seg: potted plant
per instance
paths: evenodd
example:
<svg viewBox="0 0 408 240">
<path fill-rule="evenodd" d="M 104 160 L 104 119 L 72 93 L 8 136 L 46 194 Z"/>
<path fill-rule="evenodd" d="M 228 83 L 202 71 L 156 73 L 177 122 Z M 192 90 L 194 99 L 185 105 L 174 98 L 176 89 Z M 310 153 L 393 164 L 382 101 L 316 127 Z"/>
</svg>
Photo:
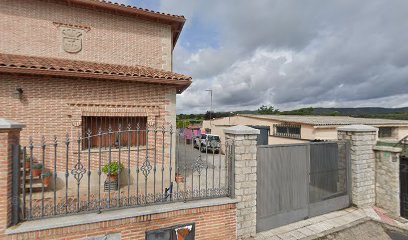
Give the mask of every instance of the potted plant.
<svg viewBox="0 0 408 240">
<path fill-rule="evenodd" d="M 25 159 L 25 163 L 24 161 L 25 167 L 26 168 L 24 169 L 29 170 L 31 166 L 30 165 L 30 158 L 31 160 L 30 156 L 26 156 Z"/>
<path fill-rule="evenodd" d="M 45 187 L 48 187 L 50 183 L 52 175 L 53 174 L 49 171 L 47 171 L 43 174 L 42 175 L 42 181 Z"/>
<path fill-rule="evenodd" d="M 120 164 L 117 162 L 111 162 L 110 164 L 107 164 L 102 168 L 102 172 L 107 175 L 107 180 L 112 182 L 116 182 L 118 180 L 119 168 L 121 172 L 123 171 L 124 167 L 121 162 Z M 110 176 L 109 173 L 109 169 L 110 171 Z"/>
<path fill-rule="evenodd" d="M 180 175 L 182 174 L 176 173 L 175 179 L 176 183 L 180 184 L 178 183 L 184 183 L 184 178 L 185 180 L 184 176 Z"/>
<path fill-rule="evenodd" d="M 36 163 L 38 164 L 33 164 L 32 167 L 31 172 L 32 170 L 32 175 L 33 177 L 37 177 L 41 176 L 43 165 L 40 163 Z"/>
</svg>

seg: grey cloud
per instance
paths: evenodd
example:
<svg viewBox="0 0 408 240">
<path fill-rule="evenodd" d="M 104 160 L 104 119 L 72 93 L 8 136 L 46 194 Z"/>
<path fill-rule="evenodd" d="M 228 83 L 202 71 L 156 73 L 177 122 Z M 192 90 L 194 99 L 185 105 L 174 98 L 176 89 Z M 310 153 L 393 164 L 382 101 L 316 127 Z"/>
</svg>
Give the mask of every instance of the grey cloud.
<svg viewBox="0 0 408 240">
<path fill-rule="evenodd" d="M 373 105 L 391 107 L 408 105 L 408 22 L 408 1 L 404 0 L 311 0 L 307 1 L 283 0 L 259 0 L 255 1 L 239 0 L 171 0 L 161 0 L 161 10 L 185 15 L 190 20 L 185 28 L 194 27 L 196 22 L 213 27 L 219 34 L 219 48 L 206 48 L 195 50 L 188 50 L 179 43 L 175 51 L 175 71 L 192 74 L 194 83 L 185 93 L 178 97 L 178 110 L 184 112 L 196 112 L 208 110 L 209 98 L 204 90 L 210 88 L 214 89 L 214 103 L 216 110 L 223 110 L 255 108 L 263 104 L 272 104 L 279 108 L 290 108 L 306 106 L 337 106 L 345 107 Z"/>
</svg>

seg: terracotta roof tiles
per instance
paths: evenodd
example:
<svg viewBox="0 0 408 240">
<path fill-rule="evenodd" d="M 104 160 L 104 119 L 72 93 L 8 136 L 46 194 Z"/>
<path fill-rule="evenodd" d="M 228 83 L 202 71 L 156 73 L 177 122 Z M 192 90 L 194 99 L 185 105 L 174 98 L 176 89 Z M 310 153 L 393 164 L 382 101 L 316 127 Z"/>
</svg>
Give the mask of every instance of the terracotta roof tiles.
<svg viewBox="0 0 408 240">
<path fill-rule="evenodd" d="M 169 16 L 177 18 L 185 19 L 185 17 L 181 15 L 177 15 L 166 13 L 161 12 L 148 9 L 145 9 L 137 7 L 132 5 L 128 5 L 115 2 L 103 0 L 90 0 L 92 1 L 99 2 L 107 4 L 115 5 L 126 8 L 135 9 L 146 12 L 151 13 L 152 13 Z"/>
<path fill-rule="evenodd" d="M 25 74 L 44 75 L 65 76 L 70 77 L 115 80 L 122 80 L 144 82 L 177 85 L 180 93 L 191 84 L 192 77 L 158 69 L 142 66 L 131 66 L 111 64 L 82 61 L 63 59 L 27 56 L 7 54 L 0 54 L 0 72 L 16 73 Z"/>
</svg>

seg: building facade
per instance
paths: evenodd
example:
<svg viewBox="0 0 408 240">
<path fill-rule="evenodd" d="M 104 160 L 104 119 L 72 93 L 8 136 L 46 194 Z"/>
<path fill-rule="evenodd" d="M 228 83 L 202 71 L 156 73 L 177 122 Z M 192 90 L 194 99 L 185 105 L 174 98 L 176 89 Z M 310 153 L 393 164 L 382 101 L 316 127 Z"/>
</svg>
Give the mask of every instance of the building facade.
<svg viewBox="0 0 408 240">
<path fill-rule="evenodd" d="M 379 129 L 377 138 L 382 141 L 397 142 L 403 138 L 408 136 L 408 121 L 400 120 L 358 118 L 339 116 L 305 116 L 283 115 L 237 115 L 237 116 L 222 118 L 203 122 L 203 128 L 211 129 L 211 133 L 220 135 L 224 140 L 223 129 L 235 125 L 246 125 L 256 127 L 269 127 L 268 144 L 286 144 L 307 142 L 311 141 L 332 140 L 337 140 L 337 127 L 348 125 L 362 124 L 376 127 Z"/>
<path fill-rule="evenodd" d="M 28 136 L 32 136 L 37 143 L 42 135 L 49 136 L 55 135 L 63 136 L 67 133 L 73 134 L 81 131 L 83 117 L 140 117 L 142 122 L 159 125 L 175 125 L 175 112 L 176 96 L 190 84 L 191 78 L 183 75 L 172 73 L 172 52 L 185 20 L 183 17 L 163 14 L 97 1 L 2 1 L 0 10 L 2 35 L 0 42 L 0 116 L 24 123 L 26 127 L 22 133 L 23 143 L 28 143 Z"/>
</svg>

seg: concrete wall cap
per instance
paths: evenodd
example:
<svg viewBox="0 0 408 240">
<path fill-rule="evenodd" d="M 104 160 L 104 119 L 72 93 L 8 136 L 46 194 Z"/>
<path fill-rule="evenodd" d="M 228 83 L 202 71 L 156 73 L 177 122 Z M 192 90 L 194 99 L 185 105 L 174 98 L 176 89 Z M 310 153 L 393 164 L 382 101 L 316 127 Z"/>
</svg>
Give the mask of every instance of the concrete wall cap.
<svg viewBox="0 0 408 240">
<path fill-rule="evenodd" d="M 239 125 L 235 126 L 227 128 L 224 129 L 224 133 L 228 134 L 245 135 L 256 135 L 260 134 L 260 130 L 246 126 L 242 125 Z"/>
<path fill-rule="evenodd" d="M 20 129 L 25 127 L 25 125 L 18 122 L 12 121 L 13 120 L 8 120 L 4 118 L 0 118 L 0 129 Z"/>
<path fill-rule="evenodd" d="M 337 128 L 337 131 L 350 132 L 374 132 L 378 131 L 378 128 L 372 126 L 364 125 L 345 125 L 347 126 L 342 126 Z"/>
<path fill-rule="evenodd" d="M 375 151 L 391 152 L 392 153 L 400 153 L 402 152 L 402 148 L 397 147 L 385 146 L 374 146 L 373 149 Z"/>
</svg>

